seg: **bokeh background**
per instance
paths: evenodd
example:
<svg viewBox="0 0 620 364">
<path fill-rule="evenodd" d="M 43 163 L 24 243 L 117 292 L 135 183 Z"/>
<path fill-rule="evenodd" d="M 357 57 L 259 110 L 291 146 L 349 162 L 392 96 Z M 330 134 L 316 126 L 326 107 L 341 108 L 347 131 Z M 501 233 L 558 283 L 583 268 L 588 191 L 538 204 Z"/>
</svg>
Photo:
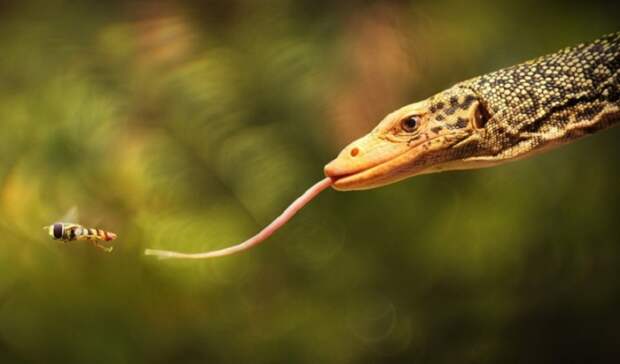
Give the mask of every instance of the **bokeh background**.
<svg viewBox="0 0 620 364">
<path fill-rule="evenodd" d="M 620 240 L 618 227 L 620 212 L 620 130 L 613 129 L 532 159 L 491 169 L 422 176 L 383 188 L 361 192 L 326 191 L 265 244 L 241 255 L 211 261 L 162 261 L 142 255 L 145 247 L 197 252 L 232 245 L 257 231 L 322 175 L 322 167 L 349 141 L 367 132 L 388 112 L 446 88 L 454 83 L 620 29 L 618 2 L 462 1 L 410 1 L 224 0 L 175 2 L 53 1 L 1 1 L 0 13 L 0 363 L 454 363 L 613 362 L 620 352 Z M 80 210 L 80 223 L 119 233 L 114 252 L 107 255 L 85 244 L 64 245 L 51 241 L 41 227 L 56 221 L 75 206 Z"/>
</svg>

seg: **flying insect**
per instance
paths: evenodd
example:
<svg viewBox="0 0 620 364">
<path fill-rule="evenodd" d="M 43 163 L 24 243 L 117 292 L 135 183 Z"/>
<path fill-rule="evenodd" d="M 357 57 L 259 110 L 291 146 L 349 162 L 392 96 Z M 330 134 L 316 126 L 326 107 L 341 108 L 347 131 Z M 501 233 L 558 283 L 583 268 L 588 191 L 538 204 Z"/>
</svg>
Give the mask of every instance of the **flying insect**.
<svg viewBox="0 0 620 364">
<path fill-rule="evenodd" d="M 107 246 L 100 243 L 103 242 L 108 242 L 117 238 L 117 234 L 100 229 L 88 228 L 75 223 L 57 222 L 51 225 L 43 227 L 43 229 L 47 230 L 50 237 L 54 240 L 62 241 L 66 243 L 74 241 L 87 241 L 97 248 L 109 253 L 113 250 L 113 246 Z M 71 215 L 76 215 L 74 208 Z"/>
</svg>

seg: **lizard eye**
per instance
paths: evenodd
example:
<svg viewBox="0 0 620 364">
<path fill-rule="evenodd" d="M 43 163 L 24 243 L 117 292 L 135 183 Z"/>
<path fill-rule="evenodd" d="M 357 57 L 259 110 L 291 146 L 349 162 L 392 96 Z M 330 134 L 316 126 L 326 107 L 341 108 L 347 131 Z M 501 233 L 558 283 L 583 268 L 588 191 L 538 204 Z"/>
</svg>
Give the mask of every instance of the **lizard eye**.
<svg viewBox="0 0 620 364">
<path fill-rule="evenodd" d="M 413 115 L 406 118 L 401 121 L 401 127 L 404 131 L 408 132 L 412 132 L 416 130 L 419 125 L 420 119 L 420 117 L 416 115 Z"/>
</svg>

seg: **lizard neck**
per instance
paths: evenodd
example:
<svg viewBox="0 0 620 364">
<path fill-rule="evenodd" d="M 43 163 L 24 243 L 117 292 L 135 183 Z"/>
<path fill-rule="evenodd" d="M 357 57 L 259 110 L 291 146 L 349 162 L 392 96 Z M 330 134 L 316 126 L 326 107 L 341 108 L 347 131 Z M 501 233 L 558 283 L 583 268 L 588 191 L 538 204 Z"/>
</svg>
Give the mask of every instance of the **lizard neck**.
<svg viewBox="0 0 620 364">
<path fill-rule="evenodd" d="M 526 157 L 548 148 L 573 141 L 581 137 L 612 126 L 620 121 L 620 32 L 603 37 L 591 43 L 565 49 L 553 54 L 465 81 L 463 85 L 471 89 L 480 96 L 491 116 L 486 128 L 490 136 L 486 148 L 491 149 L 496 148 L 507 159 Z"/>
</svg>

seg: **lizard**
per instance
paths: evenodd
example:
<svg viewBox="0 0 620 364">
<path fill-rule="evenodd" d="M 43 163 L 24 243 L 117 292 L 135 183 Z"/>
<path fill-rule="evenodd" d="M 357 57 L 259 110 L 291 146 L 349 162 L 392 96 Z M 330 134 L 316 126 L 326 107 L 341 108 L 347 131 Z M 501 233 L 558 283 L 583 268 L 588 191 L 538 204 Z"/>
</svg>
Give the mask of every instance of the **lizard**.
<svg viewBox="0 0 620 364">
<path fill-rule="evenodd" d="M 389 114 L 368 134 L 346 146 L 324 169 L 325 178 L 310 188 L 270 224 L 254 236 L 239 244 L 215 251 L 191 254 L 160 250 L 147 249 L 144 253 L 162 258 L 183 258 L 198 259 L 230 255 L 250 248 L 264 241 L 287 222 L 304 206 L 329 186 L 342 191 L 376 188 L 418 175 L 451 170 L 459 170 L 489 167 L 529 157 L 607 128 L 620 122 L 620 32 L 615 32 L 595 40 L 461 82 L 424 100 L 407 105 Z"/>
<path fill-rule="evenodd" d="M 370 133 L 346 146 L 335 159 L 325 166 L 324 174 L 334 180 L 333 187 L 339 190 L 357 190 L 378 187 L 417 175 L 452 170 L 483 168 L 529 157 L 609 127 L 620 121 L 620 31 L 602 37 L 590 43 L 582 44 L 548 55 L 461 82 L 425 100 L 407 105 L 387 115 Z"/>
</svg>

